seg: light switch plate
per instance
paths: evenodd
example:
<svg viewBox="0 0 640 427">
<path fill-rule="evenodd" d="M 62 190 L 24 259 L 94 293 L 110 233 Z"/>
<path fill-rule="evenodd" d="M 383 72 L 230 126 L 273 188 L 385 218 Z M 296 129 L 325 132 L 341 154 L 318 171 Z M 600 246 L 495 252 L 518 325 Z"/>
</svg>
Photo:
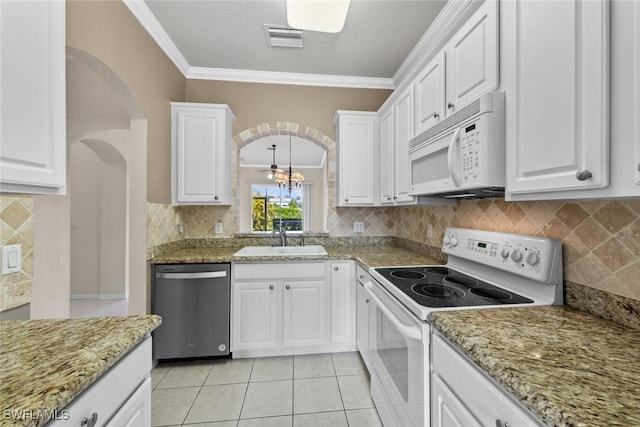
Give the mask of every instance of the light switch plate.
<svg viewBox="0 0 640 427">
<path fill-rule="evenodd" d="M 3 246 L 1 251 L 2 255 L 1 264 L 2 262 L 2 267 L 1 274 L 4 275 L 15 273 L 21 271 L 21 256 L 22 258 L 21 249 L 21 245 L 11 245 Z"/>
<path fill-rule="evenodd" d="M 353 231 L 356 232 L 364 232 L 364 223 L 360 221 L 354 221 L 353 224 Z"/>
</svg>

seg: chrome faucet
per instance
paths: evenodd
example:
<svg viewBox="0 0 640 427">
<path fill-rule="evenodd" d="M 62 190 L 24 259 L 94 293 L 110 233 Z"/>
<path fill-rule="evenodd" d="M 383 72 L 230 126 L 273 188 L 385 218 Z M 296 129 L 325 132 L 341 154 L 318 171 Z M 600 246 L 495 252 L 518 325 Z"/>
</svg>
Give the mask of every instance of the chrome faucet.
<svg viewBox="0 0 640 427">
<path fill-rule="evenodd" d="M 287 241 L 286 230 L 284 226 L 282 225 L 280 225 L 280 227 L 278 231 L 280 239 L 281 246 L 287 246 Z"/>
</svg>

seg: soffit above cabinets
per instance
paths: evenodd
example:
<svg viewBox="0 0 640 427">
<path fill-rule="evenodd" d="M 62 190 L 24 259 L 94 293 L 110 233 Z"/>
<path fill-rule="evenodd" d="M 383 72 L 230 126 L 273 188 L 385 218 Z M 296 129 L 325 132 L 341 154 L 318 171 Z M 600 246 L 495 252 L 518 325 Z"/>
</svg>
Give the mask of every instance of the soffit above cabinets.
<svg viewBox="0 0 640 427">
<path fill-rule="evenodd" d="M 286 26 L 286 0 L 229 0 L 207 1 L 173 0 L 124 0 L 131 11 L 187 78 L 343 87 L 356 87 L 393 89 L 395 75 L 443 7 L 446 0 L 352 0 L 343 31 L 333 34 L 309 31 L 304 31 L 304 48 L 269 47 L 265 35 L 264 24 Z"/>
</svg>

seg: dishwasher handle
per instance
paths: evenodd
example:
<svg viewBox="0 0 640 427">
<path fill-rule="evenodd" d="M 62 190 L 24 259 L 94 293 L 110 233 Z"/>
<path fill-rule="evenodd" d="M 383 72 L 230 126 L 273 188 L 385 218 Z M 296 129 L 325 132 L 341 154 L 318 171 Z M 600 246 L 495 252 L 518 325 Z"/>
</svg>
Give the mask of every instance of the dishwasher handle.
<svg viewBox="0 0 640 427">
<path fill-rule="evenodd" d="M 155 277 L 161 279 L 199 279 L 216 278 L 227 277 L 227 271 L 216 271 L 214 272 L 198 272 L 176 273 L 156 273 Z"/>
</svg>

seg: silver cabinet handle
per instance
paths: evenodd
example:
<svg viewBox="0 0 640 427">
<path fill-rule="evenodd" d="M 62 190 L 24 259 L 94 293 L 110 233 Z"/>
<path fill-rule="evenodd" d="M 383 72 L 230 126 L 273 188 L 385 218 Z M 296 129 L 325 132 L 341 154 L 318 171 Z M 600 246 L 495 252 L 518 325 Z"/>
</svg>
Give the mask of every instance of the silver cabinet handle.
<svg viewBox="0 0 640 427">
<path fill-rule="evenodd" d="M 290 289 L 290 285 L 288 284 L 284 287 L 288 290 Z"/>
<path fill-rule="evenodd" d="M 270 290 L 273 290 L 274 289 L 274 285 L 272 283 L 269 287 Z"/>
<path fill-rule="evenodd" d="M 581 169 L 576 172 L 576 178 L 580 181 L 584 181 L 588 179 L 592 178 L 593 175 L 589 170 Z"/>
<path fill-rule="evenodd" d="M 98 415 L 95 411 L 89 418 L 85 417 L 83 418 L 81 422 L 81 426 L 92 427 L 96 425 L 98 419 Z"/>
<path fill-rule="evenodd" d="M 338 271 L 339 269 L 339 267 L 338 266 L 334 266 L 333 269 L 334 271 Z"/>
<path fill-rule="evenodd" d="M 197 279 L 214 278 L 227 277 L 227 271 L 217 271 L 215 272 L 204 272 L 182 273 L 156 273 L 155 277 L 162 279 Z"/>
<path fill-rule="evenodd" d="M 640 170 L 640 163 L 638 163 L 637 168 L 639 172 Z"/>
<path fill-rule="evenodd" d="M 214 200 L 218 200 L 220 198 L 217 196 L 218 195 L 214 196 Z"/>
<path fill-rule="evenodd" d="M 447 104 L 447 108 L 449 109 L 453 109 L 454 108 L 454 104 L 450 102 Z"/>
<path fill-rule="evenodd" d="M 501 421 L 503 420 L 497 419 L 495 423 L 496 427 L 509 427 L 508 423 Z"/>
<path fill-rule="evenodd" d="M 348 198 L 345 198 L 344 201 L 347 202 L 348 202 Z"/>
<path fill-rule="evenodd" d="M 433 113 L 433 117 L 434 119 L 438 119 L 439 118 L 439 114 L 436 112 L 437 113 Z"/>
<path fill-rule="evenodd" d="M 360 274 L 359 277 L 359 279 L 363 280 L 364 279 L 364 275 L 362 274 Z"/>
</svg>

